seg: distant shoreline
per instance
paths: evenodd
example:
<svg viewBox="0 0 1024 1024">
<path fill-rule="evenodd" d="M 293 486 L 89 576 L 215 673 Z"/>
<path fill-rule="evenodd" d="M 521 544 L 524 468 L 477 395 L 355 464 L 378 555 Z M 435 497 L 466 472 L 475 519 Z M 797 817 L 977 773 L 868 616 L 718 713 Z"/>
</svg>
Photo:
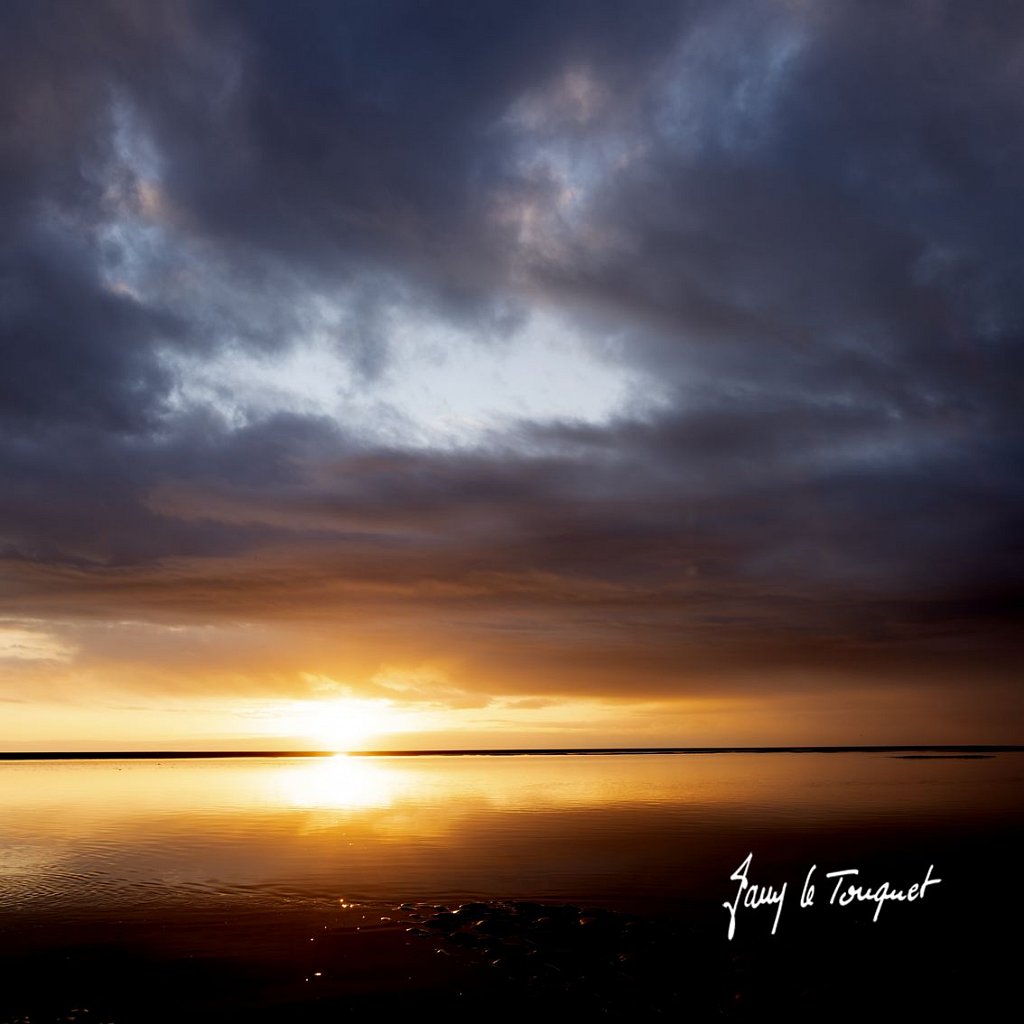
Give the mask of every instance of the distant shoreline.
<svg viewBox="0 0 1024 1024">
<path fill-rule="evenodd" d="M 806 746 L 754 747 L 612 747 L 590 748 L 496 748 L 332 751 L 289 750 L 123 751 L 0 751 L 0 761 L 73 760 L 135 760 L 335 757 L 341 754 L 357 757 L 575 756 L 681 754 L 866 753 L 882 753 L 920 755 L 979 755 L 1024 751 L 1024 745 L 905 745 L 901 746 Z"/>
</svg>

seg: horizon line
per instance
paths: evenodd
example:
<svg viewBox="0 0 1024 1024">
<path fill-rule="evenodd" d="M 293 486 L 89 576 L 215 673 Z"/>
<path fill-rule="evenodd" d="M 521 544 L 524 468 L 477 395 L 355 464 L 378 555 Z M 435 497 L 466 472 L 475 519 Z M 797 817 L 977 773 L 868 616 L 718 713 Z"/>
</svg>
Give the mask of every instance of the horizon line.
<svg viewBox="0 0 1024 1024">
<path fill-rule="evenodd" d="M 389 749 L 372 750 L 127 750 L 103 751 L 0 751 L 0 761 L 29 760 L 125 760 L 329 757 L 339 756 L 372 757 L 459 756 L 515 756 L 697 754 L 736 753 L 843 753 L 858 752 L 891 753 L 900 752 L 980 754 L 1024 751 L 1024 745 L 1007 744 L 987 745 L 940 744 L 936 745 L 841 745 L 819 746 L 616 747 L 494 748 Z"/>
</svg>

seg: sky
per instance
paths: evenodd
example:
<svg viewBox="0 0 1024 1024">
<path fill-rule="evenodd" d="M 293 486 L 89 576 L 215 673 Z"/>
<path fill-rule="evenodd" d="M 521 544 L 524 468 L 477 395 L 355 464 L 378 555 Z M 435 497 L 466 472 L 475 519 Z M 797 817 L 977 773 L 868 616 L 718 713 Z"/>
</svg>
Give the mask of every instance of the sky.
<svg viewBox="0 0 1024 1024">
<path fill-rule="evenodd" d="M 0 6 L 0 339 L 0 750 L 395 748 L 1022 742 L 1020 630 L 1024 360 L 1024 7 L 1009 2 L 736 0 L 619 2 L 100 0 L 87 4 L 13 0 Z"/>
</svg>

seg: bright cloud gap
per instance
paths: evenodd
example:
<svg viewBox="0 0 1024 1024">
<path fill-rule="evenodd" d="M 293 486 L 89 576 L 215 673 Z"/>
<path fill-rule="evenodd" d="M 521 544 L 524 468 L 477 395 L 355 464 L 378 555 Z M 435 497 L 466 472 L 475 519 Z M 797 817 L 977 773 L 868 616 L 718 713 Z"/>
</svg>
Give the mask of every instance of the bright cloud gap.
<svg viewBox="0 0 1024 1024">
<path fill-rule="evenodd" d="M 216 410 L 232 428 L 279 413 L 330 417 L 348 432 L 368 442 L 414 448 L 456 448 L 476 445 L 491 433 L 520 421 L 573 421 L 597 426 L 624 414 L 643 415 L 659 402 L 657 384 L 590 351 L 584 338 L 568 324 L 544 313 L 533 316 L 514 339 L 500 344 L 479 343 L 470 334 L 400 309 L 391 316 L 391 362 L 379 379 L 365 380 L 345 353 L 344 338 L 330 333 L 331 319 L 273 356 L 229 346 L 211 359 L 166 352 L 164 361 L 178 380 L 170 402 L 172 416 L 196 407 Z"/>
</svg>

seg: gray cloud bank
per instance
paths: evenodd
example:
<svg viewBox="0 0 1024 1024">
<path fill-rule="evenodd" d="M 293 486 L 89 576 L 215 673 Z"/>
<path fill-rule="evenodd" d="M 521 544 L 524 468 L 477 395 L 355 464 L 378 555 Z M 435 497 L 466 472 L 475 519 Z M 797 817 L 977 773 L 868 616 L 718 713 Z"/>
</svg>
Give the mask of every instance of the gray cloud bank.
<svg viewBox="0 0 1024 1024">
<path fill-rule="evenodd" d="M 1021 391 L 1024 318 L 1024 9 L 1012 3 L 211 3 L 110 1 L 83 5 L 14 2 L 3 5 L 0 317 L 5 367 L 0 379 L 0 551 L 8 614 L 41 617 L 277 618 L 358 624 L 445 621 L 440 637 L 523 660 L 523 691 L 559 688 L 558 673 L 580 692 L 683 692 L 779 669 L 926 680 L 1014 679 L 1022 555 Z M 275 365 L 317 321 L 310 296 L 337 303 L 326 343 L 366 394 L 403 369 L 387 330 L 393 311 L 472 334 L 483 347 L 515 346 L 531 310 L 553 310 L 585 338 L 595 359 L 658 384 L 663 398 L 595 421 L 519 419 L 459 447 L 401 446 L 319 412 L 265 408 L 226 418 L 214 403 L 183 399 L 182 369 L 247 355 Z"/>
</svg>

